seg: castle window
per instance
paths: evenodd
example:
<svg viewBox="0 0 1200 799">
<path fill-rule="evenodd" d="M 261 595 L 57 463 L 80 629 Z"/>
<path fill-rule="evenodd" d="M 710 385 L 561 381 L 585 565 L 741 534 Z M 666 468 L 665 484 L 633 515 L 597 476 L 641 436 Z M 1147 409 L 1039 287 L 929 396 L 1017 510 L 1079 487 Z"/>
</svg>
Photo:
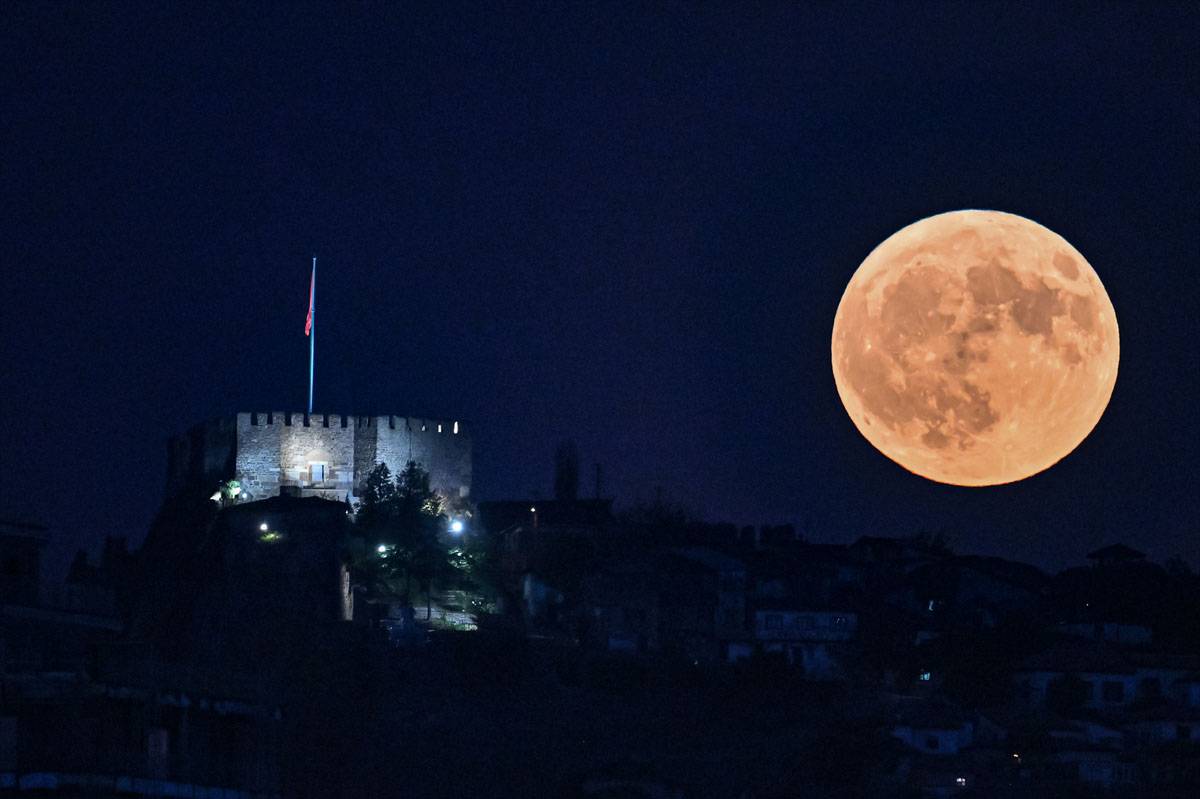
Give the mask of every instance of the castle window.
<svg viewBox="0 0 1200 799">
<path fill-rule="evenodd" d="M 456 420 L 453 424 L 453 434 L 457 435 L 459 432 L 459 424 Z"/>
<path fill-rule="evenodd" d="M 439 423 L 437 426 L 437 431 L 440 435 L 443 431 L 442 427 L 443 428 L 442 424 Z"/>
<path fill-rule="evenodd" d="M 309 464 L 310 476 L 310 481 L 314 483 L 320 483 L 325 481 L 326 464 L 322 462 L 314 462 Z"/>
</svg>

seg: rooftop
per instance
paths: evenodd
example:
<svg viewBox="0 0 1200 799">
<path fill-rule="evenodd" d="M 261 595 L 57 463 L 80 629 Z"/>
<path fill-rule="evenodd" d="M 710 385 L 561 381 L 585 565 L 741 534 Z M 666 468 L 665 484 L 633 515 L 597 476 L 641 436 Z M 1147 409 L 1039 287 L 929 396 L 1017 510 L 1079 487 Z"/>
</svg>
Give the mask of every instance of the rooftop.
<svg viewBox="0 0 1200 799">
<path fill-rule="evenodd" d="M 1105 643 L 1088 641 L 1081 639 L 1059 641 L 1046 650 L 1026 658 L 1018 667 L 1018 671 L 1030 672 L 1034 671 L 1064 673 L 1089 673 L 1130 674 L 1135 671 L 1134 666 L 1118 651 Z"/>
</svg>

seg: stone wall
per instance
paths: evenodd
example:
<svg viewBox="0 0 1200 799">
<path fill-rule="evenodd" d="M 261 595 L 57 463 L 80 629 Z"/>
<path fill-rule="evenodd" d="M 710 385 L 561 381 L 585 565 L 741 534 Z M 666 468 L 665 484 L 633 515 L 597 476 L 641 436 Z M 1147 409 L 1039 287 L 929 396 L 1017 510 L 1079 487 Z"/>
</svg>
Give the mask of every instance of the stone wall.
<svg viewBox="0 0 1200 799">
<path fill-rule="evenodd" d="M 410 417 L 376 417 L 374 427 L 377 432 L 375 459 L 388 464 L 393 473 L 399 472 L 411 460 L 417 462 L 431 474 L 431 487 L 451 500 L 465 499 L 469 496 L 472 466 L 470 438 L 462 422 Z"/>
<path fill-rule="evenodd" d="M 355 429 L 352 419 L 340 415 L 273 412 L 269 413 L 238 413 L 237 418 L 237 460 L 235 472 L 244 490 L 257 499 L 278 495 L 280 486 L 295 486 L 305 493 L 341 499 L 353 493 L 355 461 Z M 324 466 L 323 479 L 317 480 L 312 468 L 314 463 Z"/>
<path fill-rule="evenodd" d="M 292 487 L 302 495 L 352 500 L 371 468 L 384 461 L 395 474 L 411 459 L 430 472 L 432 487 L 454 502 L 469 497 L 471 482 L 471 440 L 462 422 L 399 416 L 346 416 L 334 414 L 308 414 L 288 412 L 244 412 L 196 426 L 187 433 L 172 440 L 169 450 L 168 491 L 176 490 L 188 482 L 215 483 L 220 480 L 237 479 L 250 500 L 279 495 L 281 487 Z M 319 478 L 315 463 L 324 467 L 324 479 Z"/>
</svg>

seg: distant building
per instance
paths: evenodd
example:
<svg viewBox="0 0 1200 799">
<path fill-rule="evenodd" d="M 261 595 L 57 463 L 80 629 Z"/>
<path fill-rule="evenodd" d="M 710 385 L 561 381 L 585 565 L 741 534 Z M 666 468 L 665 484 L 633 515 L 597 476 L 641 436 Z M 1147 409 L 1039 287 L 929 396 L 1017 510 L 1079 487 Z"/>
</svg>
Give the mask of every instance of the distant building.
<svg viewBox="0 0 1200 799">
<path fill-rule="evenodd" d="M 399 416 L 359 416 L 281 412 L 241 412 L 199 424 L 169 443 L 167 489 L 169 496 L 188 484 L 215 485 L 218 481 L 237 480 L 249 499 L 263 499 L 283 492 L 342 500 L 356 498 L 368 473 L 379 463 L 386 463 L 394 474 L 413 460 L 429 472 L 432 488 L 452 502 L 469 498 L 472 475 L 471 439 L 463 421 Z"/>
<path fill-rule="evenodd" d="M 927 754 L 943 756 L 955 755 L 974 744 L 975 723 L 958 708 L 943 702 L 927 702 L 901 711 L 891 731 L 892 735 L 914 750 Z"/>
<path fill-rule="evenodd" d="M 279 796 L 279 749 L 283 734 L 279 705 L 249 700 L 224 679 L 200 686 L 191 667 L 174 665 L 125 636 L 125 623 L 114 613 L 113 602 L 77 602 L 64 608 L 48 606 L 38 583 L 38 560 L 46 529 L 36 524 L 0 522 L 0 563 L 3 567 L 0 610 L 0 793 L 101 797 L 132 796 L 157 797 L 200 796 L 272 799 Z M 107 539 L 102 568 L 91 567 L 84 557 L 74 568 L 79 586 L 107 587 L 107 580 L 123 573 L 127 554 L 121 539 Z"/>
<path fill-rule="evenodd" d="M 526 621 L 537 624 L 548 621 L 563 598 L 562 590 L 575 584 L 603 541 L 613 535 L 615 522 L 611 499 L 549 500 L 534 500 L 480 502 L 477 508 L 478 528 L 496 543 L 504 591 L 513 599 L 518 598 Z"/>
<path fill-rule="evenodd" d="M 746 574 L 744 562 L 703 546 L 633 551 L 610 559 L 584 579 L 581 594 L 586 627 L 585 641 L 593 647 L 614 652 L 637 653 L 668 653 L 695 661 L 713 662 L 728 660 L 730 649 L 747 639 L 745 590 Z"/>
<path fill-rule="evenodd" d="M 344 548 L 351 531 L 350 508 L 347 504 L 310 497 L 275 496 L 264 500 L 236 504 L 221 510 L 181 571 L 157 555 L 145 555 L 146 569 L 159 572 L 175 590 L 168 596 L 157 595 L 137 618 L 141 629 L 162 631 L 154 637 L 180 652 L 188 652 L 193 665 L 207 665 L 209 658 L 216 662 L 264 663 L 280 654 L 280 641 L 303 636 L 320 626 L 352 620 L 354 605 Z"/>
<path fill-rule="evenodd" d="M 1153 638 L 1151 629 L 1144 625 L 1097 621 L 1097 622 L 1060 623 L 1056 629 L 1059 633 L 1073 637 L 1090 639 L 1099 642 L 1106 642 L 1118 645 L 1149 645 Z"/>
<path fill-rule="evenodd" d="M 1200 662 L 1200 657 L 1150 652 L 1124 652 L 1106 643 L 1067 638 L 1056 643 L 1046 650 L 1025 659 L 1016 670 L 1015 681 L 1018 702 L 1028 707 L 1043 708 L 1051 705 L 1054 692 L 1066 680 L 1075 680 L 1081 707 L 1094 710 L 1110 710 L 1126 708 L 1138 701 L 1154 701 L 1166 696 L 1181 695 L 1182 686 L 1177 686 Z"/>
<path fill-rule="evenodd" d="M 816 680 L 831 680 L 845 677 L 845 656 L 848 650 L 847 644 L 855 639 L 857 631 L 857 614 L 843 610 L 818 609 L 796 605 L 787 601 L 767 601 L 756 602 L 753 620 L 753 644 L 747 642 L 731 646 L 729 654 L 731 660 L 750 655 L 755 649 L 767 654 L 782 655 L 788 664 L 801 667 L 806 678 Z"/>
</svg>

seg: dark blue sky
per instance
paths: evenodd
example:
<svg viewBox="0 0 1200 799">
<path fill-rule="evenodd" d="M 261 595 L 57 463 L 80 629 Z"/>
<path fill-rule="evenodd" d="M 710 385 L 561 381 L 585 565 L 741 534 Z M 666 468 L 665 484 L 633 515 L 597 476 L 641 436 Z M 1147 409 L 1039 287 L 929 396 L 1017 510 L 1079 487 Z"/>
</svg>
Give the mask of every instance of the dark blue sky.
<svg viewBox="0 0 1200 799">
<path fill-rule="evenodd" d="M 1196 418 L 1200 155 L 1200 67 L 1194 47 L 1198 16 L 1187 4 L 1058 4 L 1034 11 L 1010 3 L 796 4 L 562 8 L 523 3 L 491 11 L 430 5 L 178 9 L 174 5 L 6 4 L 0 14 L 0 251 L 5 296 L 0 316 L 0 513 L 31 515 L 53 525 L 57 556 L 114 532 L 139 541 L 162 494 L 166 438 L 198 420 L 239 409 L 303 409 L 308 349 L 303 330 L 310 254 L 320 259 L 317 411 L 424 413 L 468 420 L 475 431 L 477 497 L 494 499 L 549 492 L 555 443 L 574 437 L 585 465 L 603 463 L 607 488 L 626 503 L 657 489 L 709 519 L 801 523 L 813 540 L 945 530 L 961 548 L 1063 566 L 1096 546 L 1121 539 L 1156 556 L 1200 555 Z M 1059 466 L 1017 485 L 981 490 L 942 487 L 909 474 L 870 448 L 840 407 L 829 368 L 829 334 L 840 293 L 865 254 L 889 234 L 919 217 L 962 207 L 996 208 L 1031 217 L 1064 236 L 1088 258 L 1107 286 L 1122 328 L 1122 367 L 1110 408 L 1091 437 Z"/>
</svg>

